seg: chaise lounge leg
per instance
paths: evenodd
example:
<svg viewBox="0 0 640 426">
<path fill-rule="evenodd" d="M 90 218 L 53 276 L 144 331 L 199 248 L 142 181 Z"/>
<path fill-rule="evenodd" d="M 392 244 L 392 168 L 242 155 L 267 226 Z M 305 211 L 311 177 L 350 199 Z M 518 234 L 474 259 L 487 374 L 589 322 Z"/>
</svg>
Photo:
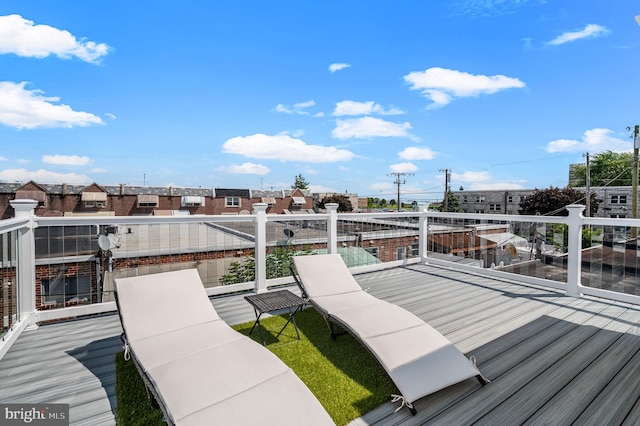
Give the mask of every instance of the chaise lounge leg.
<svg viewBox="0 0 640 426">
<path fill-rule="evenodd" d="M 417 410 L 412 406 L 410 407 L 408 407 L 411 414 L 414 416 L 417 414 Z"/>
<path fill-rule="evenodd" d="M 481 385 L 484 386 L 491 382 L 481 374 L 479 375 L 476 376 L 476 377 Z"/>
</svg>

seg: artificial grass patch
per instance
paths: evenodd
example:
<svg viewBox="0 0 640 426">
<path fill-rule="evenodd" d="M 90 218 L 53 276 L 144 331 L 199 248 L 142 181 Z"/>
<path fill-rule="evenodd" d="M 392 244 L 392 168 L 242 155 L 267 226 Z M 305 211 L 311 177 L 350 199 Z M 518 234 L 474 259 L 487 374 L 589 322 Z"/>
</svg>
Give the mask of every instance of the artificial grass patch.
<svg viewBox="0 0 640 426">
<path fill-rule="evenodd" d="M 277 316 L 261 320 L 267 346 L 270 350 L 291 367 L 323 405 L 336 424 L 343 425 L 389 400 L 392 393 L 399 393 L 391 380 L 375 358 L 358 341 L 348 334 L 341 335 L 332 341 L 325 319 L 314 309 L 308 308 L 295 315 L 301 338 L 298 342 L 293 324 L 288 325 L 279 337 L 275 337 L 288 318 L 288 315 Z M 240 333 L 247 334 L 253 323 L 234 326 Z M 255 329 L 250 337 L 261 343 L 260 333 Z"/>
<path fill-rule="evenodd" d="M 132 360 L 126 361 L 124 359 L 123 352 L 119 352 L 116 356 L 116 396 L 117 400 L 116 415 L 116 421 L 119 426 L 147 426 L 164 425 L 162 411 L 152 407 L 145 385 L 136 368 Z"/>
<path fill-rule="evenodd" d="M 295 315 L 301 338 L 299 342 L 292 323 L 277 338 L 276 336 L 288 318 L 288 315 L 276 316 L 260 320 L 268 349 L 289 365 L 322 404 L 337 425 L 343 425 L 389 400 L 391 393 L 397 393 L 396 387 L 374 357 L 356 340 L 349 334 L 339 335 L 335 341 L 331 339 L 326 323 L 320 314 L 312 308 L 308 308 Z M 116 387 L 117 399 L 117 425 L 162 425 L 162 411 L 152 409 L 143 383 L 132 361 L 124 361 L 121 353 L 116 356 L 117 382 Z M 233 328 L 247 336 L 254 322 L 234 326 Z M 259 330 L 255 329 L 250 337 L 262 344 Z"/>
</svg>

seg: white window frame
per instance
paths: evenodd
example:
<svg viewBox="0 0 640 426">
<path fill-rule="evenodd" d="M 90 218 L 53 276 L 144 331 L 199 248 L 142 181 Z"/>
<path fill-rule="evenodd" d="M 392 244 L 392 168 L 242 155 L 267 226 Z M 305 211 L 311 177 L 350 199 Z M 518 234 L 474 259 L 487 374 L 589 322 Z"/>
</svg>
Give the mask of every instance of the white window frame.
<svg viewBox="0 0 640 426">
<path fill-rule="evenodd" d="M 240 208 L 242 203 L 241 202 L 241 197 L 235 196 L 226 196 L 225 199 L 225 207 L 230 208 Z"/>
</svg>

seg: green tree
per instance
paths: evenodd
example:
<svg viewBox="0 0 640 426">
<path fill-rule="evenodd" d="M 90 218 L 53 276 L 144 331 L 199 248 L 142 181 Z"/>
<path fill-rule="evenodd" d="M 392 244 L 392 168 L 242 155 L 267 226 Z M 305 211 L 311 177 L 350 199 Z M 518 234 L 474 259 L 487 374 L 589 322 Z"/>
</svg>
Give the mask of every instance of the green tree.
<svg viewBox="0 0 640 426">
<path fill-rule="evenodd" d="M 461 205 L 458 197 L 449 190 L 447 193 L 447 207 L 446 212 L 462 212 L 464 211 Z M 445 202 L 438 206 L 438 211 L 445 212 L 445 206 L 444 208 Z"/>
<path fill-rule="evenodd" d="M 572 204 L 586 204 L 584 193 L 574 188 L 565 188 L 552 187 L 542 190 L 536 189 L 532 195 L 528 196 L 520 202 L 519 213 L 525 215 L 534 215 L 538 214 L 543 215 L 567 216 L 568 212 L 566 206 Z M 594 194 L 591 194 L 591 212 L 590 216 L 594 216 L 598 206 L 598 202 Z"/>
<path fill-rule="evenodd" d="M 353 212 L 353 207 L 351 202 L 347 196 L 340 194 L 334 194 L 329 196 L 325 197 L 319 202 L 318 207 L 324 209 L 326 204 L 331 203 L 338 203 L 338 212 Z"/>
<path fill-rule="evenodd" d="M 629 152 L 618 153 L 609 151 L 593 155 L 590 164 L 590 182 L 591 186 L 630 186 L 632 181 L 633 159 L 633 155 Z M 586 164 L 584 165 L 579 165 L 574 168 L 574 175 L 575 179 L 571 186 L 586 187 Z"/>
<path fill-rule="evenodd" d="M 293 186 L 292 184 L 291 189 L 297 189 L 295 188 L 302 189 L 308 189 L 309 187 L 309 182 L 300 174 L 299 174 L 295 176 L 295 180 Z"/>
<path fill-rule="evenodd" d="M 266 256 L 266 261 L 267 279 L 283 277 L 290 275 L 289 267 L 292 262 L 292 257 L 297 253 L 284 246 L 280 246 Z M 226 285 L 254 281 L 255 279 L 255 258 L 253 254 L 243 260 L 242 263 L 235 261 L 231 263 L 228 273 L 220 277 L 219 281 L 221 285 Z M 297 255 L 310 255 L 314 253 L 309 248 L 305 248 Z"/>
</svg>

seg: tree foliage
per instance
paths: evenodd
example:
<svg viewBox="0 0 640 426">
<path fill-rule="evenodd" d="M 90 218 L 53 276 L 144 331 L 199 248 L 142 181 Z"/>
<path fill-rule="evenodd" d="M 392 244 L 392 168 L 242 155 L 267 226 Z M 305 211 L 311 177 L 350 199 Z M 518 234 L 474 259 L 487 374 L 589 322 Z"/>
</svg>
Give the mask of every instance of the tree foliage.
<svg viewBox="0 0 640 426">
<path fill-rule="evenodd" d="M 632 181 L 633 157 L 632 153 L 626 152 L 620 153 L 609 151 L 593 155 L 590 164 L 590 186 L 630 186 Z M 586 165 L 577 165 L 574 170 L 575 181 L 571 186 L 586 187 Z"/>
<path fill-rule="evenodd" d="M 318 207 L 323 209 L 325 208 L 325 204 L 334 203 L 338 204 L 338 212 L 352 212 L 353 208 L 352 204 L 350 200 L 347 196 L 340 194 L 333 194 L 325 197 L 319 202 Z"/>
<path fill-rule="evenodd" d="M 299 174 L 295 176 L 294 184 L 291 187 L 291 189 L 297 189 L 295 188 L 302 189 L 308 189 L 309 187 L 309 182 L 300 174 Z"/>
<path fill-rule="evenodd" d="M 446 212 L 462 212 L 464 211 L 461 205 L 458 197 L 449 190 L 447 193 L 447 207 Z M 445 210 L 445 205 L 444 200 L 438 208 L 439 211 L 444 212 Z"/>
<path fill-rule="evenodd" d="M 288 247 L 281 246 L 276 248 L 273 252 L 267 254 L 266 259 L 267 279 L 283 277 L 290 275 L 290 266 L 295 252 L 288 249 Z M 255 257 L 252 255 L 245 258 L 242 262 L 233 261 L 229 268 L 228 273 L 220 277 L 219 281 L 221 285 L 227 285 L 255 281 Z M 305 249 L 298 255 L 309 255 L 313 253 L 309 249 Z"/>
<path fill-rule="evenodd" d="M 519 213 L 525 215 L 534 215 L 538 214 L 543 215 L 568 216 L 568 211 L 565 207 L 572 204 L 586 204 L 584 193 L 574 188 L 565 188 L 552 187 L 542 190 L 536 189 L 532 195 L 528 196 L 520 202 Z M 591 194 L 591 216 L 593 216 L 597 210 L 598 204 L 594 194 Z"/>
</svg>

